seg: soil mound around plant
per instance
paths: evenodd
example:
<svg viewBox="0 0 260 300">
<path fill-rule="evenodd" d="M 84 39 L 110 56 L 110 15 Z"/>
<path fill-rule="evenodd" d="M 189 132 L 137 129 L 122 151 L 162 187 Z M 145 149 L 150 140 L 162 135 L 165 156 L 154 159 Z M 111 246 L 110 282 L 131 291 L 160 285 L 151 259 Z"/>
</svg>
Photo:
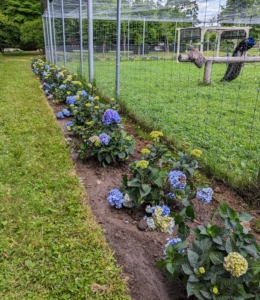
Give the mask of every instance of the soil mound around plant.
<svg viewBox="0 0 260 300">
<path fill-rule="evenodd" d="M 101 226 L 108 243 L 115 253 L 115 257 L 119 266 L 122 268 L 124 277 L 128 287 L 131 298 L 135 300 L 174 300 L 187 299 L 185 287 L 180 279 L 171 284 L 164 273 L 156 268 L 156 262 L 163 257 L 163 251 L 168 239 L 176 238 L 176 228 L 173 235 L 148 230 L 145 222 L 143 219 L 146 214 L 143 206 L 140 210 L 126 208 L 118 209 L 111 207 L 106 199 L 111 189 L 120 187 L 123 174 L 131 175 L 127 164 L 141 158 L 140 151 L 150 142 L 141 139 L 137 136 L 133 127 L 130 123 L 124 125 L 127 132 L 134 135 L 137 142 L 134 155 L 125 163 L 120 164 L 103 168 L 94 159 L 90 159 L 84 164 L 77 158 L 77 154 L 72 145 L 78 140 L 64 128 L 69 119 L 58 120 L 58 121 L 67 142 L 70 146 L 72 159 L 73 159 L 78 176 L 82 181 L 88 192 L 89 198 L 89 203 L 97 221 Z M 214 199 L 210 203 L 206 204 L 196 199 L 192 201 L 196 212 L 198 216 L 198 221 L 202 224 L 207 224 L 213 212 L 218 208 L 219 202 L 223 200 L 236 211 L 245 211 L 247 207 L 242 198 L 231 189 L 220 183 L 216 183 L 211 187 L 215 190 Z M 55 105 L 50 102 L 55 114 L 67 106 L 63 105 Z M 256 234 L 248 223 L 248 228 L 251 233 Z M 191 223 L 192 228 L 196 227 L 196 223 Z M 249 212 L 257 217 L 256 213 L 249 211 Z"/>
</svg>

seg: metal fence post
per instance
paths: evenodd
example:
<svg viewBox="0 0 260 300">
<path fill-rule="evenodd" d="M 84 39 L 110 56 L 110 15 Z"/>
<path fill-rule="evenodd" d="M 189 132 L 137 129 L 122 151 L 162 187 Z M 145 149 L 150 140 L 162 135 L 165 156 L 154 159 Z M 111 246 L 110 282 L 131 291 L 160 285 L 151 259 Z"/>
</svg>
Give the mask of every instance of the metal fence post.
<svg viewBox="0 0 260 300">
<path fill-rule="evenodd" d="M 142 49 L 143 53 L 142 51 L 142 57 L 144 57 L 145 47 L 145 19 L 144 17 L 143 28 L 143 45 Z"/>
<path fill-rule="evenodd" d="M 46 48 L 47 42 L 46 32 L 45 23 L 44 17 L 42 14 L 42 24 L 43 28 L 44 40 L 44 47 L 45 51 L 44 49 L 45 53 L 45 57 L 47 53 L 47 46 Z"/>
<path fill-rule="evenodd" d="M 63 0 L 61 0 L 61 4 L 62 20 L 62 26 L 63 40 L 63 44 L 64 60 L 64 64 L 65 68 L 67 66 L 66 51 L 66 43 L 65 28 L 64 12 L 64 4 Z"/>
<path fill-rule="evenodd" d="M 94 57 L 93 52 L 94 54 L 93 37 L 93 7 L 92 0 L 88 0 L 87 2 L 88 8 L 87 10 L 88 14 L 88 59 L 89 77 L 89 82 L 92 83 L 93 83 L 94 77 Z"/>
<path fill-rule="evenodd" d="M 117 0 L 117 24 L 116 41 L 117 45 L 116 56 L 116 98 L 118 98 L 120 94 L 120 49 L 121 31 L 121 0 Z"/>
<path fill-rule="evenodd" d="M 83 59 L 84 61 L 83 52 L 83 42 L 82 25 L 82 0 L 79 0 L 79 12 L 80 34 L 80 71 L 82 76 L 84 76 L 84 65 L 83 67 L 84 62 Z"/>
<path fill-rule="evenodd" d="M 130 22 L 128 19 L 128 60 L 129 58 L 129 47 L 130 33 Z"/>
<path fill-rule="evenodd" d="M 53 54 L 54 64 L 58 63 L 57 62 L 57 57 L 56 42 L 56 32 L 55 25 L 54 10 L 53 2 L 51 3 L 52 11 L 52 19 L 53 39 L 54 44 L 53 47 Z"/>
<path fill-rule="evenodd" d="M 49 37 L 50 45 L 49 43 L 50 53 L 50 59 L 52 64 L 54 63 L 53 54 L 53 50 L 52 35 L 51 21 L 50 6 L 49 1 L 47 1 L 48 16 L 49 32 Z"/>
</svg>

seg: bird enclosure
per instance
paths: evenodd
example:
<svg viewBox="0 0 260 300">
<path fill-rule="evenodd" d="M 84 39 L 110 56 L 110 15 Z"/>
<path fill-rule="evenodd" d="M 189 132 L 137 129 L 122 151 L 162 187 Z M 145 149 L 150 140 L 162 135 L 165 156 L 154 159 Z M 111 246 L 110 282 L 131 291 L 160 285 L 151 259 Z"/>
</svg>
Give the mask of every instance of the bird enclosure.
<svg viewBox="0 0 260 300">
<path fill-rule="evenodd" d="M 46 59 L 54 64 L 66 67 L 70 72 L 80 74 L 96 85 L 101 92 L 109 97 L 116 97 L 121 105 L 142 124 L 161 131 L 179 148 L 185 148 L 188 144 L 203 151 L 203 161 L 205 168 L 220 178 L 224 179 L 237 186 L 256 183 L 260 165 L 260 106 L 259 91 L 260 79 L 259 48 L 257 27 L 260 22 L 260 1 L 224 1 L 202 0 L 198 1 L 134 2 L 115 2 L 54 0 L 50 3 L 43 15 Z M 256 44 L 242 56 L 249 59 L 243 65 L 237 78 L 229 82 L 222 80 L 230 62 L 234 49 L 244 37 L 253 36 Z M 225 62 L 212 64 L 209 84 L 203 83 L 204 67 L 198 68 L 192 63 L 178 62 L 178 55 L 187 56 L 190 45 L 202 52 L 206 59 L 210 57 L 213 61 L 219 58 Z M 211 27 L 202 38 L 197 29 Z M 228 29 L 221 33 L 221 38 L 218 32 L 221 27 Z M 187 34 L 181 36 L 181 30 Z M 188 28 L 194 28 L 193 33 Z"/>
</svg>

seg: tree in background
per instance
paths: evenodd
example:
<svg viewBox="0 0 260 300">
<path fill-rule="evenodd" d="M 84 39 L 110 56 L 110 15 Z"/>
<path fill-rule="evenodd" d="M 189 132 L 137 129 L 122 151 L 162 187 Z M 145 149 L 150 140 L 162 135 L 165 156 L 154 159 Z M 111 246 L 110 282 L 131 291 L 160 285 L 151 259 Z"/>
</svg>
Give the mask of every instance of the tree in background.
<svg viewBox="0 0 260 300">
<path fill-rule="evenodd" d="M 42 49 L 44 45 L 43 40 L 43 33 L 41 17 L 42 11 L 41 7 L 42 7 L 41 1 L 37 0 L 0 0 L 0 10 L 2 14 L 1 19 L 0 33 L 2 42 L 1 43 L 1 49 L 9 47 L 19 47 L 24 50 L 33 50 L 41 48 Z"/>
<path fill-rule="evenodd" d="M 34 20 L 41 17 L 41 4 L 39 0 L 4 0 L 2 11 L 3 14 L 9 17 L 9 19 L 16 23 L 21 24 L 25 23 L 25 22 Z"/>
<path fill-rule="evenodd" d="M 23 24 L 21 28 L 21 48 L 24 50 L 32 50 L 39 49 L 43 54 L 44 44 L 44 40 L 42 24 L 42 20 L 41 19 L 37 19 L 33 21 L 28 21 Z"/>
<path fill-rule="evenodd" d="M 4 48 L 11 47 L 15 47 L 16 49 L 19 45 L 20 38 L 19 37 L 20 33 L 18 25 L 17 25 L 13 22 L 6 16 L 5 16 L 2 14 L 0 14 L 0 52 L 4 53 Z"/>
</svg>

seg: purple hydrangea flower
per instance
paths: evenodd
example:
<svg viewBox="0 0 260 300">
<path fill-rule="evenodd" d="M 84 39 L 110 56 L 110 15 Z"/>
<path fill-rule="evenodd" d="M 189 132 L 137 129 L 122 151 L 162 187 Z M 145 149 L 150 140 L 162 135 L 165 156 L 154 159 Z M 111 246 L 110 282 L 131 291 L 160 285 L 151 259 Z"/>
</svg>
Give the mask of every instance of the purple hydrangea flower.
<svg viewBox="0 0 260 300">
<path fill-rule="evenodd" d="M 114 206 L 119 209 L 120 208 L 122 208 L 124 201 L 124 197 L 122 193 L 116 188 L 114 188 L 114 189 L 110 191 L 109 196 L 108 195 L 107 199 L 112 207 L 113 206 Z"/>
<path fill-rule="evenodd" d="M 66 129 L 69 131 L 73 130 L 72 129 L 73 123 L 74 122 L 70 121 L 66 124 Z"/>
<path fill-rule="evenodd" d="M 169 207 L 165 206 L 167 205 L 160 206 L 156 205 L 157 206 L 152 207 L 152 214 L 154 214 L 155 210 L 160 207 L 161 209 L 162 207 L 162 211 L 161 216 L 169 215 L 170 214 L 170 210 Z"/>
<path fill-rule="evenodd" d="M 108 145 L 110 141 L 111 137 L 105 133 L 101 133 L 99 136 L 100 141 L 102 145 Z"/>
<path fill-rule="evenodd" d="M 169 181 L 173 189 L 183 189 L 186 185 L 186 175 L 180 171 L 178 170 L 174 170 L 176 171 L 171 171 L 169 174 Z"/>
<path fill-rule="evenodd" d="M 66 109 L 63 109 L 62 112 L 64 116 L 69 117 L 70 115 L 70 111 Z"/>
<path fill-rule="evenodd" d="M 61 84 L 59 87 L 59 89 L 66 89 L 66 85 L 65 84 Z"/>
<path fill-rule="evenodd" d="M 75 103 L 76 101 L 76 96 L 75 95 L 73 96 L 67 96 L 66 101 L 67 104 L 70 105 Z"/>
<path fill-rule="evenodd" d="M 117 111 L 116 111 L 112 109 L 107 109 L 104 113 L 102 120 L 103 124 L 108 125 L 110 125 L 112 123 L 120 123 L 121 119 Z"/>
<path fill-rule="evenodd" d="M 213 190 L 210 188 L 204 188 L 201 190 L 197 191 L 197 195 L 196 195 L 198 199 L 202 200 L 204 203 L 208 203 L 212 200 Z"/>
<path fill-rule="evenodd" d="M 57 118 L 60 119 L 64 119 L 64 116 L 62 112 L 58 112 L 57 114 Z"/>
<path fill-rule="evenodd" d="M 165 245 L 165 250 L 163 251 L 165 256 L 166 256 L 166 251 L 167 247 L 171 245 L 172 246 L 176 244 L 178 244 L 176 243 L 183 241 L 179 238 L 173 238 L 173 239 L 168 241 Z M 186 250 L 182 249 L 177 252 L 182 253 Z"/>
</svg>

